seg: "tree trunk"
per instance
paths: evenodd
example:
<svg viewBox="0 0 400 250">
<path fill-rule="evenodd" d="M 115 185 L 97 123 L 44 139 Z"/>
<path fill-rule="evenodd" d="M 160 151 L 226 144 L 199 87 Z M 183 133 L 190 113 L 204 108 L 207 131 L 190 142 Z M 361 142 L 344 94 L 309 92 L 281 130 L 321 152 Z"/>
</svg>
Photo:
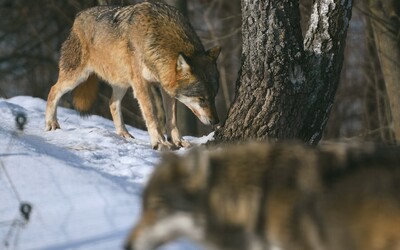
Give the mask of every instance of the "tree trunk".
<svg viewBox="0 0 400 250">
<path fill-rule="evenodd" d="M 278 1 L 268 0 L 256 1 L 242 0 L 242 32 L 243 40 L 242 65 L 238 79 L 235 99 L 228 113 L 228 117 L 223 126 L 217 129 L 215 133 L 215 141 L 234 141 L 252 139 L 300 139 L 312 143 L 317 143 L 320 139 L 328 117 L 338 83 L 343 56 L 344 41 L 350 17 L 352 5 L 352 0 L 321 0 L 315 2 L 310 19 L 310 25 L 303 45 L 300 23 L 298 0 L 286 0 Z"/>
<path fill-rule="evenodd" d="M 346 35 L 351 16 L 352 6 L 352 0 L 321 0 L 315 1 L 310 19 L 310 25 L 304 40 L 304 48 L 306 55 L 306 62 L 307 80 L 311 89 L 307 102 L 303 104 L 307 106 L 307 114 L 304 118 L 304 123 L 299 135 L 299 138 L 306 142 L 313 144 L 317 144 L 322 137 L 333 103 L 335 94 L 339 83 L 341 70 L 343 62 Z"/>
<path fill-rule="evenodd" d="M 387 91 L 388 95 L 391 112 L 394 135 L 397 142 L 400 143 L 400 31 L 400 5 L 399 0 L 369 0 L 369 8 L 371 13 L 370 18 L 374 35 L 375 44 L 377 51 Z"/>
<path fill-rule="evenodd" d="M 268 137 L 281 138 L 292 138 L 296 136 L 295 128 L 301 126 L 303 110 L 297 103 L 301 98 L 304 82 L 301 65 L 303 51 L 298 2 L 289 0 L 279 1 L 256 1 L 242 0 L 242 64 L 237 85 L 236 96 L 230 109 L 224 126 L 216 131 L 215 138 L 222 141 L 253 139 L 264 139 Z"/>
<path fill-rule="evenodd" d="M 390 121 L 390 106 L 388 103 L 388 98 L 385 84 L 380 66 L 378 55 L 375 44 L 371 21 L 367 18 L 366 23 L 367 58 L 363 71 L 366 76 L 367 86 L 365 90 L 364 103 L 365 109 L 365 117 L 364 119 L 368 133 L 366 139 L 386 143 L 395 143 L 395 138 L 393 132 L 389 127 Z"/>
</svg>

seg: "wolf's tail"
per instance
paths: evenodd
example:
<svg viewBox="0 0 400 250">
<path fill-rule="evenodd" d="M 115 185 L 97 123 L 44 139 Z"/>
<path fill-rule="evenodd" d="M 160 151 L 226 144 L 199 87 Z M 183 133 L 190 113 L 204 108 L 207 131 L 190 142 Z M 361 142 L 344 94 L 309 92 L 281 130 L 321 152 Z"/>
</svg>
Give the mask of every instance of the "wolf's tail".
<svg viewBox="0 0 400 250">
<path fill-rule="evenodd" d="M 97 99 L 99 89 L 97 76 L 95 74 L 91 74 L 86 81 L 82 83 L 77 87 L 73 90 L 72 95 L 73 104 L 74 108 L 84 115 L 89 113 L 94 105 Z"/>
</svg>

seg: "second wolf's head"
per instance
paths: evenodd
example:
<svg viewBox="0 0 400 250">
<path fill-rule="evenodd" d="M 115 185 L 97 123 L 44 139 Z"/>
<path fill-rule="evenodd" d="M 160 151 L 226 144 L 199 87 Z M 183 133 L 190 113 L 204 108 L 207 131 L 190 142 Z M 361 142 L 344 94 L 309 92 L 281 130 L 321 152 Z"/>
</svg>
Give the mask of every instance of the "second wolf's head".
<svg viewBox="0 0 400 250">
<path fill-rule="evenodd" d="M 139 221 L 128 237 L 124 249 L 135 250 L 145 250 L 156 249 L 160 246 L 181 237 L 185 237 L 207 249 L 246 249 L 250 250 L 259 249 L 259 240 L 250 241 L 246 230 L 255 224 L 258 208 L 256 204 L 260 197 L 259 190 L 256 186 L 260 183 L 262 168 L 250 169 L 249 167 L 258 164 L 265 167 L 265 148 L 260 148 L 258 144 L 247 145 L 244 151 L 241 147 L 226 151 L 211 151 L 194 148 L 183 157 L 173 154 L 165 154 L 163 158 L 147 184 L 143 194 L 142 215 Z M 248 152 L 252 152 L 258 156 L 253 155 L 249 158 Z M 247 170 L 250 173 L 244 174 Z M 249 165 L 243 163 L 247 161 Z"/>
<path fill-rule="evenodd" d="M 207 162 L 202 165 L 199 153 L 196 149 L 195 152 L 191 153 L 192 158 L 187 158 L 183 159 L 175 154 L 168 154 L 164 155 L 163 162 L 158 167 L 149 182 L 143 193 L 143 213 L 141 218 L 127 240 L 125 249 L 134 250 L 146 250 L 155 249 L 161 245 L 182 236 L 185 236 L 195 241 L 202 242 L 204 237 L 204 227 L 203 229 L 204 216 L 202 212 L 198 213 L 194 212 L 201 208 L 203 190 L 207 171 Z"/>
<path fill-rule="evenodd" d="M 205 52 L 205 54 L 196 54 L 192 56 L 187 56 L 182 53 L 178 55 L 176 68 L 177 78 L 177 83 L 175 91 L 175 97 L 184 104 L 199 118 L 201 122 L 207 125 L 214 125 L 220 122 L 219 120 L 215 105 L 215 98 L 217 94 L 219 86 L 219 75 L 216 62 L 220 52 L 220 47 L 215 47 Z"/>
</svg>

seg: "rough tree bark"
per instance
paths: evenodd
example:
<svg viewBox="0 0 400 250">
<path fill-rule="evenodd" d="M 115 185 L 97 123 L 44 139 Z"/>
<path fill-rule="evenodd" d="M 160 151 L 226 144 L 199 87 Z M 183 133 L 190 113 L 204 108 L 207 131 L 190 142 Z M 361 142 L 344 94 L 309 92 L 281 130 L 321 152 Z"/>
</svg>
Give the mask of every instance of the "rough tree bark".
<svg viewBox="0 0 400 250">
<path fill-rule="evenodd" d="M 318 143 L 322 135 L 331 108 L 338 83 L 343 57 L 343 52 L 347 29 L 351 14 L 352 0 L 318 0 L 314 3 L 309 27 L 304 40 L 301 33 L 300 24 L 299 5 L 298 0 L 260 0 L 256 1 L 242 0 L 242 36 L 243 40 L 242 65 L 237 83 L 236 96 L 228 113 L 228 117 L 223 126 L 215 130 L 215 140 L 219 142 L 234 141 L 252 139 L 301 139 L 309 143 Z"/>
</svg>

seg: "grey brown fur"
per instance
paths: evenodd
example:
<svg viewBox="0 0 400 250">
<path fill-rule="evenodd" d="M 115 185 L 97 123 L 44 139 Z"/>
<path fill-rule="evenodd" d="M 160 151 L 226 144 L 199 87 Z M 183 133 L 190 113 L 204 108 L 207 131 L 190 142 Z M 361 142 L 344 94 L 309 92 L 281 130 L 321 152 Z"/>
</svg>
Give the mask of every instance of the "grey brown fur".
<svg viewBox="0 0 400 250">
<path fill-rule="evenodd" d="M 127 249 L 154 249 L 161 244 L 181 236 L 188 237 L 210 249 L 239 250 L 279 249 L 284 250 L 400 250 L 400 147 L 376 146 L 371 144 L 355 145 L 348 145 L 340 143 L 328 144 L 314 148 L 297 144 L 277 144 L 251 143 L 210 150 L 194 150 L 182 157 L 171 154 L 164 157 L 147 184 L 143 196 L 143 213 L 141 218 L 127 240 Z M 171 233 L 159 234 L 161 228 L 168 228 Z M 176 218 L 176 223 L 170 223 L 170 218 Z"/>
</svg>

